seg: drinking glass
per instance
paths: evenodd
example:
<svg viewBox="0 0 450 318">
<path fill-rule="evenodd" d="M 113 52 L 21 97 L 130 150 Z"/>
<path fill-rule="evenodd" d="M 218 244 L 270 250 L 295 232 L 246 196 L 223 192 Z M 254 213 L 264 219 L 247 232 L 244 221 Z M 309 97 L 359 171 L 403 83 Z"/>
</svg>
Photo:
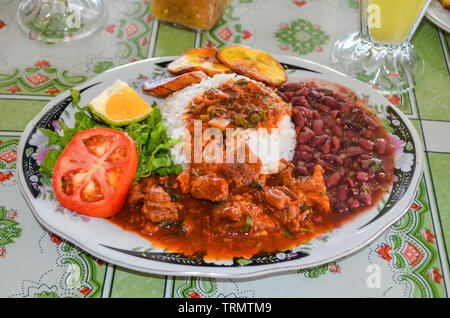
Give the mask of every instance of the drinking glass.
<svg viewBox="0 0 450 318">
<path fill-rule="evenodd" d="M 31 39 L 49 43 L 64 42 L 68 42 L 84 38 L 90 35 L 99 29 L 106 20 L 107 12 L 106 8 L 102 0 L 25 0 L 20 3 L 17 13 L 17 18 L 19 25 Z"/>
<path fill-rule="evenodd" d="M 361 24 L 360 31 L 350 34 L 341 40 L 337 41 L 332 52 L 331 60 L 333 67 L 347 74 L 370 84 L 381 93 L 388 94 L 403 93 L 414 87 L 424 71 L 424 63 L 411 44 L 410 40 L 424 15 L 431 0 L 360 0 L 360 18 Z"/>
</svg>

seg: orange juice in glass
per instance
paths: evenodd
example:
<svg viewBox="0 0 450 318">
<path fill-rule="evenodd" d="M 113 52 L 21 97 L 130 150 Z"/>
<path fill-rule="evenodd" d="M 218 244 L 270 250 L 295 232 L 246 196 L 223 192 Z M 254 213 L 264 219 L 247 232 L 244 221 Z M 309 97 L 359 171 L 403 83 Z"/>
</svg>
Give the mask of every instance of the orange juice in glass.
<svg viewBox="0 0 450 318">
<path fill-rule="evenodd" d="M 352 33 L 343 39 L 336 42 L 332 55 L 332 63 L 334 67 L 352 76 L 369 83 L 376 89 L 385 94 L 402 93 L 414 87 L 424 70 L 423 62 L 410 43 L 411 38 L 420 22 L 431 0 L 360 0 L 360 20 L 361 24 L 359 32 Z"/>
<path fill-rule="evenodd" d="M 428 1 L 426 0 L 369 0 L 368 9 L 367 7 L 369 34 L 374 41 L 384 43 L 399 44 L 406 40 L 410 34 L 413 27 L 425 5 Z"/>
</svg>

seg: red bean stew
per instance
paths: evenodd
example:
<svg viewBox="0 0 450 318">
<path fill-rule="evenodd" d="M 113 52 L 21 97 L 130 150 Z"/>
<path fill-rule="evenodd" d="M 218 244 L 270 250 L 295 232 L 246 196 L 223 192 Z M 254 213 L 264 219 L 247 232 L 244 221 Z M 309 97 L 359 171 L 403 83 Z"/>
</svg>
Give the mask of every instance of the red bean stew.
<svg viewBox="0 0 450 318">
<path fill-rule="evenodd" d="M 311 175 L 316 164 L 321 165 L 325 170 L 324 176 L 331 205 L 334 211 L 339 214 L 348 214 L 364 210 L 375 205 L 379 200 L 389 189 L 393 180 L 394 152 L 389 140 L 389 135 L 381 122 L 372 110 L 352 92 L 343 87 L 320 80 L 315 81 L 288 83 L 279 88 L 278 93 L 284 101 L 292 103 L 295 112 L 292 117 L 297 133 L 297 142 L 293 162 L 296 172 L 302 175 Z"/>
</svg>

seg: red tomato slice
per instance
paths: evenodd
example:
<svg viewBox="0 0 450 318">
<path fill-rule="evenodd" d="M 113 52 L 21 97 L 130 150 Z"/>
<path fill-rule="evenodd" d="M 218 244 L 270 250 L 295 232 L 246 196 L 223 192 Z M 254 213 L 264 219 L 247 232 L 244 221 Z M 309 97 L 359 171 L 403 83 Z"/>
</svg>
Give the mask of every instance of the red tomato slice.
<svg viewBox="0 0 450 318">
<path fill-rule="evenodd" d="M 76 134 L 65 148 L 56 163 L 53 176 L 53 186 L 55 194 L 60 203 L 67 208 L 82 214 L 94 217 L 109 217 L 119 212 L 125 202 L 129 188 L 136 174 L 138 162 L 138 156 L 135 142 L 126 134 L 116 130 L 105 128 L 92 128 Z"/>
</svg>

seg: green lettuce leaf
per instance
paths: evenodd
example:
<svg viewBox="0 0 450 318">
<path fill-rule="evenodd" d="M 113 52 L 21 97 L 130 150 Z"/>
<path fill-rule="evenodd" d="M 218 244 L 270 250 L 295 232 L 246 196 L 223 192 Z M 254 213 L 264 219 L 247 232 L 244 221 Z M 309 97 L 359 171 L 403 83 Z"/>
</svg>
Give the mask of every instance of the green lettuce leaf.
<svg viewBox="0 0 450 318">
<path fill-rule="evenodd" d="M 110 126 L 97 122 L 86 109 L 78 106 L 79 96 L 79 91 L 72 90 L 72 95 L 75 106 L 80 110 L 74 114 L 75 123 L 73 128 L 67 126 L 67 124 L 61 119 L 62 135 L 49 129 L 37 128 L 41 131 L 49 138 L 48 146 L 52 145 L 55 147 L 48 151 L 45 158 L 41 164 L 40 170 L 41 174 L 51 178 L 55 164 L 63 150 L 74 136 L 81 131 L 92 128 L 105 127 L 118 130 L 127 133 L 134 141 L 136 145 L 138 153 L 138 168 L 135 178 L 135 182 L 141 178 L 150 176 L 153 173 L 163 176 L 170 175 L 178 175 L 182 169 L 181 165 L 175 165 L 170 152 L 170 147 L 180 141 L 168 138 L 167 133 L 167 127 L 164 123 L 160 111 L 157 107 L 156 103 L 152 103 L 153 110 L 150 116 L 143 121 L 138 123 L 132 123 L 123 127 Z"/>
</svg>

